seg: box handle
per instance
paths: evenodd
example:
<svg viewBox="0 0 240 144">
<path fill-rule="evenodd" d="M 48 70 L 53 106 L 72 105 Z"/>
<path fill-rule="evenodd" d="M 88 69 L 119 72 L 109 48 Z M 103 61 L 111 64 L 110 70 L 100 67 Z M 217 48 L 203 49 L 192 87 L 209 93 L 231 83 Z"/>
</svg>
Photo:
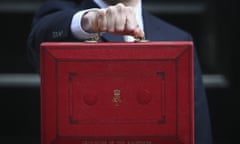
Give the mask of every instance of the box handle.
<svg viewBox="0 0 240 144">
<path fill-rule="evenodd" d="M 101 40 L 101 35 L 99 30 L 97 34 L 97 35 L 93 37 L 92 37 L 89 39 L 84 41 L 87 42 L 91 43 L 95 43 L 99 42 L 100 38 Z M 146 40 L 145 37 L 135 37 L 135 41 L 133 42 L 147 42 L 150 40 Z"/>
</svg>

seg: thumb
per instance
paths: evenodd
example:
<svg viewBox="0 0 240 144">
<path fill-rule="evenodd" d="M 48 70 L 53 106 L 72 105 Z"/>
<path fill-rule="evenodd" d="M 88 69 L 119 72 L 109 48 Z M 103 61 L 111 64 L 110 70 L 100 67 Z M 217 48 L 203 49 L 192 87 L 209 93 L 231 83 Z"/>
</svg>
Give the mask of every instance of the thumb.
<svg viewBox="0 0 240 144">
<path fill-rule="evenodd" d="M 97 12 L 95 11 L 90 11 L 86 13 L 85 13 L 82 18 L 81 24 L 84 31 L 92 33 L 93 32 L 97 32 L 98 30 L 98 25 L 96 17 L 97 17 Z"/>
</svg>

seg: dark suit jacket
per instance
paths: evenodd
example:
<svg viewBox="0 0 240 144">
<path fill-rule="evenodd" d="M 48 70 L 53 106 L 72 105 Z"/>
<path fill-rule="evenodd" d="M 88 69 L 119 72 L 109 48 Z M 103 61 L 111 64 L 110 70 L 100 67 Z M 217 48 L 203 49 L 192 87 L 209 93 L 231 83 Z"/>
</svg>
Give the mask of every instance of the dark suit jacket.
<svg viewBox="0 0 240 144">
<path fill-rule="evenodd" d="M 46 41 L 79 41 L 72 36 L 70 29 L 70 25 L 72 17 L 76 12 L 82 9 L 86 9 L 95 7 L 99 7 L 90 0 L 84 0 L 80 3 L 79 1 L 75 0 L 53 0 L 43 4 L 37 12 L 33 20 L 33 24 L 31 32 L 29 36 L 28 43 L 28 49 L 30 56 L 32 62 L 38 73 L 39 71 L 39 47 L 41 42 Z M 194 61 L 194 65 L 195 105 L 195 144 L 210 144 L 212 140 L 211 133 L 211 128 L 209 116 L 208 105 L 205 91 L 204 86 L 202 81 L 201 72 L 196 52 L 195 49 Z M 191 35 L 184 31 L 158 18 L 157 18 L 143 10 L 144 27 L 145 35 L 146 39 L 153 41 L 191 41 L 192 39 Z M 102 39 L 104 41 L 123 41 L 123 38 L 120 36 L 112 35 L 108 33 L 104 33 Z"/>
</svg>

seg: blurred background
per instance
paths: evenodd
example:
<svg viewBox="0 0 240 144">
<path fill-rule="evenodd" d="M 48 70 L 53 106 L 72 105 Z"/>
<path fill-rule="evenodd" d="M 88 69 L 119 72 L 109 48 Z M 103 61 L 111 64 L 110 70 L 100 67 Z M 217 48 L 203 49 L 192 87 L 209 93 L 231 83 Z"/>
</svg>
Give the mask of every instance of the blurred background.
<svg viewBox="0 0 240 144">
<path fill-rule="evenodd" d="M 239 86 L 238 82 L 239 78 L 238 74 L 239 70 L 237 69 L 239 65 L 237 59 L 239 55 L 236 51 L 239 47 L 236 33 L 238 24 L 237 19 L 239 19 L 238 0 L 147 0 L 143 0 L 143 6 L 153 14 L 191 33 L 193 37 L 199 55 L 200 63 L 203 73 L 203 78 L 206 89 L 211 118 L 214 144 L 233 144 L 233 130 L 235 115 L 233 107 L 237 96 L 239 96 Z M 0 25 L 0 80 L 0 114 L 1 118 L 0 123 L 0 140 L 5 141 L 4 144 L 22 143 L 27 144 L 40 144 L 40 89 L 39 76 L 35 74 L 33 69 L 27 57 L 26 46 L 27 37 L 30 31 L 31 24 L 34 13 L 44 0 L 0 0 L 0 16 L 1 20 Z"/>
</svg>

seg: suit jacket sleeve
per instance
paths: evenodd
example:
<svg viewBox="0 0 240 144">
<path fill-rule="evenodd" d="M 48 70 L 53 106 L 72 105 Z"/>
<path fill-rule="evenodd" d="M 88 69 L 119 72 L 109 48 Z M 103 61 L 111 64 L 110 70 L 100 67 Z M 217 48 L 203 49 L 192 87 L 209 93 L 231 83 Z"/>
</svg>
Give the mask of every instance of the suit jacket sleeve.
<svg viewBox="0 0 240 144">
<path fill-rule="evenodd" d="M 70 26 L 72 18 L 73 15 L 79 10 L 77 1 L 69 1 L 51 0 L 53 1 L 48 1 L 43 4 L 35 14 L 33 19 L 32 28 L 29 35 L 27 42 L 27 50 L 35 70 L 39 73 L 39 66 L 40 68 L 39 59 L 39 54 L 40 50 L 39 50 L 41 42 L 52 41 L 77 41 L 72 34 L 70 30 Z"/>
</svg>

